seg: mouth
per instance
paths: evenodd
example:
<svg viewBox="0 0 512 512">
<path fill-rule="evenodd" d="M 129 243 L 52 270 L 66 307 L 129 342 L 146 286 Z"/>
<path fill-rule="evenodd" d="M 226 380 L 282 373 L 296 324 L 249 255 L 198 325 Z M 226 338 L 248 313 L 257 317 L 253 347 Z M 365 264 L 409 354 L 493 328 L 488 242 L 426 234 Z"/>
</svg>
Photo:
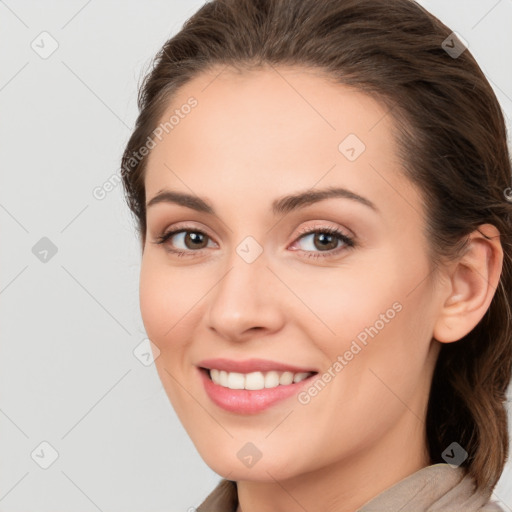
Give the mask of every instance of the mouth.
<svg viewBox="0 0 512 512">
<path fill-rule="evenodd" d="M 311 383 L 319 371 L 287 365 L 261 360 L 253 360 L 242 362 L 237 362 L 217 359 L 201 362 L 198 370 L 207 395 L 214 404 L 227 411 L 239 414 L 256 414 L 295 395 L 305 386 Z"/>
<path fill-rule="evenodd" d="M 233 390 L 239 390 L 243 389 L 253 391 L 275 388 L 279 386 L 287 386 L 294 383 L 298 383 L 315 375 L 318 372 L 299 372 L 295 373 L 290 371 L 268 371 L 266 372 L 258 371 L 247 373 L 229 372 L 215 368 L 209 368 L 200 368 L 214 384 Z"/>
</svg>

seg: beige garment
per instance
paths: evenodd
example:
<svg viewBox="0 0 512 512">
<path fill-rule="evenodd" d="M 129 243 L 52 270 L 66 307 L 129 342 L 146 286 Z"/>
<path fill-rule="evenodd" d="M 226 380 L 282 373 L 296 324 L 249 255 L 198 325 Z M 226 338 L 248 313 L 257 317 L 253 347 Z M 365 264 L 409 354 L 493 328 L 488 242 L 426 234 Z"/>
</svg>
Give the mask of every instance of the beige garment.
<svg viewBox="0 0 512 512">
<path fill-rule="evenodd" d="M 490 493 L 475 493 L 473 480 L 462 468 L 440 463 L 426 467 L 405 478 L 365 503 L 357 512 L 505 512 L 502 508 L 490 500 Z M 236 482 L 223 479 L 201 505 L 197 508 L 197 512 L 236 512 L 238 504 Z"/>
</svg>

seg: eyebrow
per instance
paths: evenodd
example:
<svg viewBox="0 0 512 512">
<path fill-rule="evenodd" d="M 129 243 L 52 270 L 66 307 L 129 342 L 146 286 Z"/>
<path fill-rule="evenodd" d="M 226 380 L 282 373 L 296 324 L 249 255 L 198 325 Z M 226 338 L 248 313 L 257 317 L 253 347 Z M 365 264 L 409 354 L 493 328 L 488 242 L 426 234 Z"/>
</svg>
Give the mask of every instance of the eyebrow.
<svg viewBox="0 0 512 512">
<path fill-rule="evenodd" d="M 285 214 L 290 212 L 329 198 L 342 198 L 352 200 L 364 205 L 378 213 L 378 208 L 370 200 L 355 193 L 347 189 L 338 187 L 329 187 L 329 188 L 317 190 L 311 189 L 275 199 L 272 204 L 272 211 L 274 215 Z M 216 215 L 214 208 L 204 199 L 197 196 L 186 193 L 168 190 L 165 189 L 158 192 L 146 205 L 146 209 L 158 203 L 173 203 L 201 212 L 209 214 Z"/>
</svg>

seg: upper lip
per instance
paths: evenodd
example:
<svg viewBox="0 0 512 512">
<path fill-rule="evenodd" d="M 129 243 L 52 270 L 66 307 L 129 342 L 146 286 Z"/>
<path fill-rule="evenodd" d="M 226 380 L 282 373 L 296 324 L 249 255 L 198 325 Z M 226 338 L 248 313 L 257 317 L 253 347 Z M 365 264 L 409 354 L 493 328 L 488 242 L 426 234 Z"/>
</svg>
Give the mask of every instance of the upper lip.
<svg viewBox="0 0 512 512">
<path fill-rule="evenodd" d="M 197 366 L 208 369 L 214 369 L 223 370 L 227 372 L 250 373 L 260 371 L 260 372 L 277 371 L 289 371 L 295 373 L 307 373 L 312 372 L 316 374 L 317 370 L 310 368 L 297 366 L 289 364 L 270 360 L 253 358 L 254 359 L 238 360 L 233 360 L 222 358 L 217 358 L 200 361 Z"/>
</svg>

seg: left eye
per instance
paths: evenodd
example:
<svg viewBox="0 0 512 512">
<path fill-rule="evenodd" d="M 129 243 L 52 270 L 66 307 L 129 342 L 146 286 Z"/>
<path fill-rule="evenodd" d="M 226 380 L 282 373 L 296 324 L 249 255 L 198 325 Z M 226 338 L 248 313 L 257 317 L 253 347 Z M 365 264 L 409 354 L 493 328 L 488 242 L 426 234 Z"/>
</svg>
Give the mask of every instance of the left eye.
<svg viewBox="0 0 512 512">
<path fill-rule="evenodd" d="M 315 257 L 322 257 L 336 254 L 345 247 L 349 248 L 354 247 L 355 243 L 352 239 L 337 229 L 331 227 L 319 229 L 311 230 L 302 234 L 293 245 L 298 244 L 302 241 L 305 241 L 304 245 L 300 249 L 308 253 L 308 256 Z"/>
<path fill-rule="evenodd" d="M 305 242 L 301 250 L 310 251 L 320 250 L 321 251 L 333 250 L 337 248 L 340 241 L 343 242 L 343 241 L 340 235 L 331 233 L 317 231 L 301 236 L 298 240 L 298 242 L 303 241 Z"/>
</svg>

